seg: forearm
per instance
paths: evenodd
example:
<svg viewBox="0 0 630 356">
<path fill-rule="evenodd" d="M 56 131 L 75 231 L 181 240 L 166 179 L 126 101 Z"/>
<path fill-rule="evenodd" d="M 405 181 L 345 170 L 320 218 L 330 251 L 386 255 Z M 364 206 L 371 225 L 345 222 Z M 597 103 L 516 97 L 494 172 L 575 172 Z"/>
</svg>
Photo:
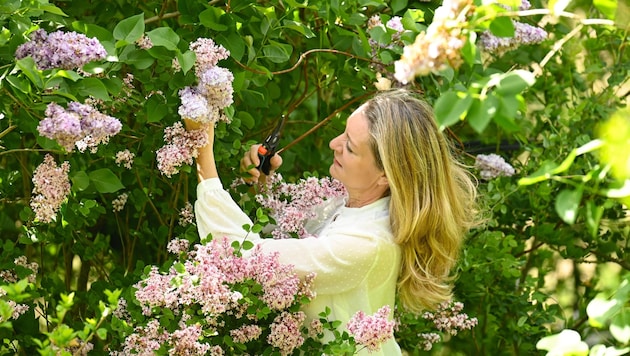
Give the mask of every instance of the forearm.
<svg viewBox="0 0 630 356">
<path fill-rule="evenodd" d="M 196 159 L 197 176 L 200 182 L 206 179 L 213 178 L 218 178 L 218 173 L 214 156 L 213 148 L 214 134 L 214 127 L 211 125 L 207 130 L 209 143 L 207 145 L 199 149 L 198 157 Z"/>
</svg>

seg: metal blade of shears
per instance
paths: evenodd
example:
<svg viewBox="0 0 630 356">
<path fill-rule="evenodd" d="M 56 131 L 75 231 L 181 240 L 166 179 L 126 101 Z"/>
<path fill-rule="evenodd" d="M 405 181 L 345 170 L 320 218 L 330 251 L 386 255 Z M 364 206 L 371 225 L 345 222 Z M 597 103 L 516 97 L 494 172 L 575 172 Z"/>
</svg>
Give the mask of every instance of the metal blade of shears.
<svg viewBox="0 0 630 356">
<path fill-rule="evenodd" d="M 258 155 L 260 162 L 257 168 L 259 170 L 264 174 L 269 175 L 271 166 L 270 161 L 273 156 L 276 152 L 278 145 L 281 133 L 287 118 L 288 114 L 287 115 L 283 115 L 275 128 L 258 149 Z"/>
</svg>

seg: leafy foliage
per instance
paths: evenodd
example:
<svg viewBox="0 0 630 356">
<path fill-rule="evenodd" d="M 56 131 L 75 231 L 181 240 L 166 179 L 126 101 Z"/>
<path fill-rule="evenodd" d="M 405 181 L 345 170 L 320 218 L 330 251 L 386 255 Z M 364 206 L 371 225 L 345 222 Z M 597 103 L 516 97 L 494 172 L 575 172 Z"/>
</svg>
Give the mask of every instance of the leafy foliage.
<svg viewBox="0 0 630 356">
<path fill-rule="evenodd" d="M 326 174 L 331 156 L 327 141 L 343 129 L 345 117 L 385 79 L 394 85 L 395 62 L 416 37 L 433 23 L 440 3 L 402 0 L 315 1 L 93 1 L 6 0 L 0 6 L 0 233 L 2 237 L 1 270 L 9 270 L 20 255 L 40 264 L 36 282 L 1 282 L 7 296 L 0 297 L 0 353 L 24 354 L 85 351 L 88 342 L 100 353 L 126 333 L 124 323 L 110 316 L 121 297 L 131 300 L 131 286 L 139 280 L 146 266 L 170 263 L 166 245 L 175 238 L 198 240 L 195 225 L 180 223 L 180 213 L 195 197 L 196 178 L 193 167 L 186 166 L 176 175 L 167 178 L 158 171 L 154 152 L 164 145 L 163 130 L 178 121 L 179 89 L 195 84 L 195 56 L 188 45 L 199 38 L 211 38 L 230 51 L 230 58 L 220 63 L 234 74 L 234 103 L 226 112 L 232 122 L 217 124 L 216 159 L 225 184 L 239 177 L 238 161 L 250 144 L 262 140 L 284 113 L 289 117 L 280 144 L 285 147 L 319 123 L 325 124 L 283 152 L 282 174 L 289 181 Z M 589 303 L 603 303 L 598 295 L 603 290 L 627 290 L 627 282 L 605 288 L 601 284 L 629 269 L 627 206 L 629 193 L 628 156 L 630 140 L 627 105 L 630 64 L 628 53 L 628 8 L 624 1 L 568 1 L 532 2 L 532 10 L 519 11 L 517 1 L 504 1 L 504 6 L 477 1 L 461 31 L 465 36 L 460 64 L 413 79 L 408 86 L 422 93 L 435 107 L 437 121 L 457 144 L 462 160 L 472 166 L 476 153 L 499 153 L 518 171 L 514 176 L 480 181 L 479 190 L 487 225 L 471 233 L 459 264 L 455 295 L 480 322 L 474 330 L 452 337 L 435 352 L 496 355 L 535 354 L 537 341 L 564 328 L 577 331 L 584 341 L 610 318 L 614 339 L 605 340 L 612 346 L 627 347 L 627 295 L 621 292 L 614 315 L 593 315 Z M 50 102 L 65 107 L 72 102 L 92 102 L 101 112 L 121 120 L 122 130 L 94 152 L 67 152 L 53 140 L 40 136 L 37 129 Z M 98 40 L 108 52 L 106 58 L 75 69 L 38 69 L 32 57 L 16 59 L 16 49 L 29 40 L 29 34 L 37 29 L 73 31 Z M 52 223 L 37 222 L 31 205 L 34 172 L 47 154 L 70 165 L 71 191 Z M 550 36 L 540 44 L 517 46 L 497 55 L 484 51 L 475 40 L 485 31 L 503 37 L 516 33 L 514 19 L 543 27 Z M 383 24 L 398 15 L 405 30 L 400 34 L 385 25 L 368 28 L 369 19 L 376 14 Z M 8 323 L 8 299 L 31 306 L 28 312 Z M 117 153 L 127 149 L 135 154 L 131 170 L 116 162 Z M 417 333 L 400 333 L 401 344 L 415 345 Z M 112 204 L 124 193 L 128 199 L 121 210 Z M 246 210 L 256 216 L 257 207 L 250 201 L 244 202 Z M 30 272 L 17 269 L 21 280 Z"/>
</svg>

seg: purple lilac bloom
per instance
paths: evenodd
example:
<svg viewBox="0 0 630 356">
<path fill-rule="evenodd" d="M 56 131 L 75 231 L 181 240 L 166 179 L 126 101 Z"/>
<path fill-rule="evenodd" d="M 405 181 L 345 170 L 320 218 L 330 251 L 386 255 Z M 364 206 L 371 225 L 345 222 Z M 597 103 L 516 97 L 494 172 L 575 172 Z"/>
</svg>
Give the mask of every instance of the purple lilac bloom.
<svg viewBox="0 0 630 356">
<path fill-rule="evenodd" d="M 211 110 L 205 97 L 198 91 L 196 87 L 186 87 L 178 91 L 179 93 L 181 104 L 178 109 L 178 114 L 183 118 L 184 118 L 203 123 L 210 122 Z"/>
<path fill-rule="evenodd" d="M 15 54 L 16 59 L 20 59 L 31 56 L 40 70 L 57 68 L 64 69 L 72 69 L 79 68 L 92 61 L 101 60 L 107 57 L 107 52 L 97 39 L 93 38 L 89 38 L 82 34 L 74 32 L 66 32 L 58 31 L 48 34 L 44 29 L 39 29 L 30 34 L 30 41 L 23 44 L 18 47 Z"/>
<path fill-rule="evenodd" d="M 229 106 L 233 103 L 233 91 L 232 84 L 234 77 L 232 73 L 227 69 L 216 66 L 203 71 L 199 76 L 199 92 L 207 98 L 209 105 L 222 109 Z"/>
<path fill-rule="evenodd" d="M 55 103 L 50 103 L 45 112 L 46 117 L 41 121 L 37 128 L 41 136 L 49 138 L 54 140 L 67 151 L 72 152 L 75 145 L 82 152 L 89 147 L 93 153 L 98 149 L 99 144 L 108 142 L 110 137 L 115 135 L 121 130 L 122 125 L 118 119 L 112 117 L 101 113 L 90 105 L 74 102 L 70 102 L 67 110 Z"/>
<path fill-rule="evenodd" d="M 357 312 L 347 323 L 347 328 L 350 333 L 358 344 L 367 348 L 371 352 L 380 350 L 382 344 L 394 336 L 394 329 L 397 321 L 389 320 L 389 315 L 391 311 L 390 307 L 386 305 L 380 308 L 374 315 L 370 316 L 361 311 Z"/>
<path fill-rule="evenodd" d="M 502 54 L 509 51 L 517 48 L 523 45 L 537 44 L 547 39 L 548 35 L 546 31 L 539 27 L 516 21 L 513 21 L 515 29 L 514 37 L 497 37 L 488 31 L 484 31 L 481 35 L 479 39 L 481 45 L 486 51 L 498 54 Z"/>
<path fill-rule="evenodd" d="M 70 166 L 67 161 L 58 167 L 53 157 L 47 154 L 43 162 L 35 169 L 32 180 L 34 184 L 33 193 L 31 198 L 30 205 L 36 215 L 36 220 L 48 223 L 54 220 L 59 209 L 70 192 L 71 185 L 68 176 Z"/>
</svg>

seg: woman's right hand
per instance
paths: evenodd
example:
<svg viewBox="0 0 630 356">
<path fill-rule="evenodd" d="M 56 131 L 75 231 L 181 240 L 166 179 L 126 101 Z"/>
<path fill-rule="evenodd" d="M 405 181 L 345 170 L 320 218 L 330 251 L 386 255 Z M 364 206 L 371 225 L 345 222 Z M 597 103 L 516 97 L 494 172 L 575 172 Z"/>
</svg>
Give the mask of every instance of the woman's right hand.
<svg viewBox="0 0 630 356">
<path fill-rule="evenodd" d="M 262 145 L 256 144 L 251 146 L 249 151 L 245 153 L 244 157 L 241 160 L 240 165 L 241 171 L 249 173 L 249 177 L 243 177 L 244 181 L 249 184 L 258 183 L 261 179 L 264 180 L 267 176 L 256 168 L 260 164 L 260 160 L 258 154 L 258 148 Z M 270 173 L 271 173 L 280 167 L 282 163 L 282 159 L 279 155 L 275 154 L 270 158 L 270 166 L 271 164 Z"/>
</svg>

